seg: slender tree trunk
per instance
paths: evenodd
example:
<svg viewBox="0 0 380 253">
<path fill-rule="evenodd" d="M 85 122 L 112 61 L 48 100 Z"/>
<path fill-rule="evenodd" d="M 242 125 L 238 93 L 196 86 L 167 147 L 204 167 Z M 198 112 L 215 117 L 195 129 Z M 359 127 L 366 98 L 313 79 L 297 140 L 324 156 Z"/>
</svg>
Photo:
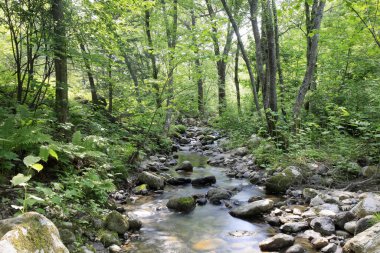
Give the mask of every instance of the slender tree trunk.
<svg viewBox="0 0 380 253">
<path fill-rule="evenodd" d="M 148 42 L 149 50 L 148 48 L 149 57 L 151 61 L 152 69 L 152 76 L 154 80 L 153 87 L 155 91 L 156 101 L 157 107 L 158 109 L 161 105 L 160 97 L 159 93 L 158 78 L 158 70 L 156 62 L 156 57 L 154 51 L 153 42 L 151 34 L 150 15 L 150 11 L 146 9 L 145 14 L 145 29 Z"/>
<path fill-rule="evenodd" d="M 281 109 L 283 116 L 286 116 L 285 107 L 285 92 L 283 76 L 281 64 L 280 53 L 279 34 L 278 25 L 278 21 L 276 4 L 275 0 L 272 0 L 273 19 L 274 23 L 275 40 L 276 54 L 276 62 L 278 74 L 280 90 L 280 99 Z"/>
<path fill-rule="evenodd" d="M 140 103 L 141 101 L 141 99 L 139 85 L 138 77 L 137 77 L 135 68 L 134 68 L 132 63 L 127 54 L 125 52 L 123 56 L 124 57 L 124 61 L 128 69 L 128 71 L 130 74 L 134 85 L 136 97 L 138 102 Z"/>
<path fill-rule="evenodd" d="M 239 47 L 242 54 L 243 60 L 245 61 L 247 69 L 249 74 L 252 91 L 253 93 L 256 110 L 261 117 L 260 109 L 257 92 L 253 73 L 250 61 L 248 56 L 245 50 L 245 48 L 240 35 L 239 29 L 235 20 L 226 2 L 226 0 L 221 0 L 221 1 L 226 12 L 228 16 L 230 22 L 235 32 L 235 34 L 237 38 Z"/>
<path fill-rule="evenodd" d="M 112 74 L 112 64 L 111 55 L 109 55 L 108 73 L 108 99 L 109 97 L 108 109 L 109 113 L 112 113 L 113 111 L 113 91 Z"/>
<path fill-rule="evenodd" d="M 195 35 L 196 21 L 194 10 L 192 8 L 191 12 L 192 26 L 191 28 L 193 33 L 192 40 L 193 40 L 194 52 L 196 56 L 196 57 L 195 61 L 194 61 L 196 69 L 197 89 L 197 97 L 198 111 L 200 115 L 204 115 L 204 99 L 203 84 L 202 71 L 202 67 L 201 62 L 199 58 L 199 47 L 197 43 Z"/>
<path fill-rule="evenodd" d="M 313 5 L 317 5 L 316 9 L 315 14 L 312 18 L 313 29 L 312 30 L 314 34 L 311 39 L 311 44 L 309 53 L 308 57 L 307 66 L 304 78 L 298 93 L 293 110 L 293 115 L 295 123 L 295 130 L 297 130 L 299 126 L 300 120 L 299 118 L 301 110 L 306 94 L 310 87 L 311 83 L 313 80 L 314 73 L 317 61 L 318 47 L 319 35 L 319 31 L 323 15 L 323 11 L 325 6 L 325 0 L 320 0 L 318 4 L 318 0 L 315 0 Z"/>
<path fill-rule="evenodd" d="M 88 58 L 88 54 L 86 51 L 85 45 L 82 43 L 80 43 L 80 46 L 87 74 L 90 86 L 91 95 L 92 99 L 92 103 L 96 105 L 98 104 L 98 98 L 95 83 L 92 71 L 91 72 L 91 67 L 90 62 Z"/>
<path fill-rule="evenodd" d="M 236 91 L 237 104 L 239 116 L 241 113 L 241 105 L 240 92 L 239 75 L 239 46 L 237 46 L 235 57 L 234 77 L 234 80 Z"/>
<path fill-rule="evenodd" d="M 67 66 L 67 51 L 66 32 L 66 28 L 64 14 L 65 7 L 64 6 L 64 0 L 53 0 L 52 5 L 52 15 L 54 23 L 54 45 L 53 43 L 55 62 L 56 86 L 56 109 L 55 107 L 58 122 L 63 123 L 67 122 L 68 118 L 68 89 Z"/>
</svg>

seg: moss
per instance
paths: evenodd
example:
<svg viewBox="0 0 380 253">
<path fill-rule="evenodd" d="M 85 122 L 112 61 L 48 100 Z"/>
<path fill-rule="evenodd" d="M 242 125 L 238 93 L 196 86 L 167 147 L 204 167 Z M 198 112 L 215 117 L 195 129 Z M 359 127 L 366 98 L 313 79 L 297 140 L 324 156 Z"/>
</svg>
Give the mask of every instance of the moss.
<svg viewBox="0 0 380 253">
<path fill-rule="evenodd" d="M 185 205 L 191 205 L 195 202 L 194 201 L 193 197 L 184 197 L 180 198 L 178 202 L 180 203 L 178 204 Z"/>
<path fill-rule="evenodd" d="M 114 232 L 107 230 L 100 230 L 98 234 L 98 236 L 101 242 L 107 247 L 108 247 L 114 244 L 119 245 L 121 245 L 121 243 L 119 239 L 118 234 L 115 232 Z"/>
<path fill-rule="evenodd" d="M 170 199 L 168 203 L 167 202 L 167 207 L 176 211 L 183 212 L 188 212 L 192 211 L 195 207 L 196 203 L 193 197 L 181 197 L 179 198 L 174 198 Z"/>
<path fill-rule="evenodd" d="M 298 175 L 294 174 L 291 168 L 287 168 L 282 172 L 269 178 L 266 183 L 266 188 L 267 192 L 276 194 L 277 193 L 283 193 L 292 185 L 297 183 Z"/>
</svg>

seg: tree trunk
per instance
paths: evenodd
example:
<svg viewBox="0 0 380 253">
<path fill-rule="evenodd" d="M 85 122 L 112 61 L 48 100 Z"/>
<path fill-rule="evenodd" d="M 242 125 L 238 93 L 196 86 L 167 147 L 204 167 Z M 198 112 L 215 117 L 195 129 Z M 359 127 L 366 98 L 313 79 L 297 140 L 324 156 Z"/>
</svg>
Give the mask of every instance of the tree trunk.
<svg viewBox="0 0 380 253">
<path fill-rule="evenodd" d="M 203 115 L 204 113 L 204 99 L 203 84 L 202 71 L 202 67 L 201 62 L 199 58 L 199 47 L 196 40 L 195 34 L 193 34 L 192 39 L 193 40 L 194 52 L 196 56 L 195 62 L 197 82 L 197 102 L 199 115 Z M 191 11 L 192 27 L 192 32 L 195 33 L 196 23 L 196 19 L 193 8 Z"/>
<path fill-rule="evenodd" d="M 140 104 L 141 100 L 139 86 L 138 78 L 136 74 L 136 71 L 133 66 L 127 54 L 125 53 L 124 53 L 123 57 L 126 65 L 130 74 L 134 85 L 136 97 L 137 100 Z"/>
<path fill-rule="evenodd" d="M 241 105 L 240 92 L 239 75 L 239 46 L 237 46 L 235 57 L 234 77 L 234 80 L 236 91 L 237 104 L 239 116 L 241 113 Z"/>
<path fill-rule="evenodd" d="M 245 50 L 245 48 L 240 35 L 239 29 L 235 20 L 226 2 L 226 0 L 221 0 L 221 1 L 226 12 L 228 16 L 230 22 L 235 32 L 238 42 L 239 47 L 242 54 L 243 60 L 245 61 L 247 69 L 249 74 L 252 91 L 253 93 L 256 110 L 261 117 L 260 109 L 257 92 L 253 73 L 250 61 L 247 54 Z"/>
<path fill-rule="evenodd" d="M 54 42 L 53 46 L 54 50 L 56 82 L 56 107 L 55 109 L 58 121 L 58 122 L 63 123 L 67 122 L 68 118 L 68 98 L 67 57 L 66 27 L 65 23 L 64 12 L 64 0 L 53 0 L 52 5 L 52 15 L 54 23 Z"/>
<path fill-rule="evenodd" d="M 151 61 L 152 67 L 152 76 L 154 80 L 153 87 L 155 91 L 156 101 L 157 108 L 159 108 L 161 105 L 160 97 L 159 93 L 158 78 L 158 70 L 156 61 L 156 57 L 154 51 L 153 42 L 151 34 L 150 17 L 150 11 L 146 9 L 145 14 L 145 27 L 148 43 L 149 48 L 148 51 L 149 57 Z"/>
<path fill-rule="evenodd" d="M 325 6 L 325 0 L 320 0 L 318 4 L 318 0 L 314 0 L 313 6 L 314 5 L 318 6 L 316 8 L 315 14 L 312 18 L 312 26 L 313 24 L 312 30 L 314 34 L 311 39 L 311 43 L 310 50 L 308 56 L 306 72 L 297 97 L 293 109 L 293 114 L 295 126 L 295 131 L 299 126 L 300 120 L 299 116 L 300 116 L 301 109 L 307 92 L 310 87 L 311 83 L 313 79 L 315 68 L 317 61 L 318 47 L 319 35 L 319 31 L 323 15 L 323 11 Z"/>
<path fill-rule="evenodd" d="M 80 43 L 80 47 L 81 49 L 82 55 L 87 73 L 89 81 L 91 94 L 92 98 L 92 103 L 96 105 L 98 104 L 98 98 L 97 94 L 96 89 L 94 78 L 92 73 L 91 68 L 90 62 L 87 55 L 89 54 L 86 52 L 85 45 L 82 43 Z"/>
<path fill-rule="evenodd" d="M 113 111 L 113 92 L 112 75 L 112 64 L 111 55 L 109 55 L 108 73 L 108 99 L 109 97 L 108 109 L 109 113 L 112 113 Z"/>
</svg>

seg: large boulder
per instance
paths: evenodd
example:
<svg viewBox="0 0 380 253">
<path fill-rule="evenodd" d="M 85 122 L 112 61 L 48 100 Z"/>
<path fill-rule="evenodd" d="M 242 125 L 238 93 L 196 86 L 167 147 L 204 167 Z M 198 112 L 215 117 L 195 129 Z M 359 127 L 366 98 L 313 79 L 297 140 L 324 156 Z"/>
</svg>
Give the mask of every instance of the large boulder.
<svg viewBox="0 0 380 253">
<path fill-rule="evenodd" d="M 181 171 L 192 172 L 193 170 L 193 164 L 192 166 L 191 162 L 187 161 L 183 161 L 178 167 L 179 168 L 174 169 L 177 171 Z"/>
<path fill-rule="evenodd" d="M 232 196 L 232 192 L 228 190 L 221 188 L 213 188 L 215 189 L 210 189 L 207 193 L 207 198 L 209 199 L 210 203 L 217 205 L 221 204 L 221 200 L 229 200 Z"/>
<path fill-rule="evenodd" d="M 283 225 L 280 227 L 281 231 L 285 232 L 286 233 L 295 233 L 300 232 L 304 230 L 308 229 L 309 225 L 308 222 L 304 221 L 301 221 L 297 222 L 288 222 Z"/>
<path fill-rule="evenodd" d="M 361 169 L 361 172 L 364 177 L 380 177 L 380 167 L 378 166 L 373 165 L 371 166 L 366 166 Z"/>
<path fill-rule="evenodd" d="M 216 183 L 216 177 L 214 176 L 207 176 L 205 177 L 193 179 L 191 183 L 192 185 L 197 187 L 208 186 Z"/>
<path fill-rule="evenodd" d="M 266 190 L 268 193 L 277 194 L 284 193 L 291 186 L 298 183 L 302 177 L 302 175 L 299 168 L 294 166 L 289 166 L 281 172 L 274 175 L 268 178 L 266 182 Z"/>
<path fill-rule="evenodd" d="M 184 185 L 189 184 L 193 181 L 189 178 L 185 178 L 180 177 L 176 178 L 171 178 L 168 180 L 167 181 L 168 184 L 176 186 L 179 185 Z"/>
<path fill-rule="evenodd" d="M 129 224 L 128 219 L 129 218 L 125 217 L 118 212 L 116 211 L 112 211 L 112 212 L 108 214 L 105 220 L 104 226 L 109 230 L 115 232 L 116 232 L 119 234 L 123 234 L 127 232 L 129 228 Z"/>
<path fill-rule="evenodd" d="M 310 225 L 313 229 L 315 231 L 327 236 L 335 233 L 335 225 L 332 219 L 328 217 L 316 217 L 318 218 L 314 218 L 311 222 Z"/>
<path fill-rule="evenodd" d="M 146 184 L 150 187 L 148 188 L 159 190 L 164 188 L 165 183 L 164 178 L 158 175 L 151 172 L 149 172 L 143 171 L 145 172 L 141 172 L 138 176 L 138 179 L 141 183 Z"/>
<path fill-rule="evenodd" d="M 346 243 L 343 248 L 344 253 L 379 253 L 380 251 L 380 223 L 377 223 L 377 224 L 370 228 L 358 234 L 354 237 L 348 241 Z"/>
<path fill-rule="evenodd" d="M 196 206 L 196 202 L 194 198 L 190 196 L 188 197 L 174 197 L 170 199 L 169 200 L 166 206 L 170 209 L 171 209 L 178 212 L 188 213 L 192 211 L 195 207 Z"/>
<path fill-rule="evenodd" d="M 61 241 L 59 232 L 56 226 L 48 219 L 43 215 L 33 212 L 29 212 L 15 218 L 11 218 L 0 221 L 0 252 L 9 253 L 37 252 L 56 253 L 68 253 L 69 251 Z"/>
<path fill-rule="evenodd" d="M 284 234 L 278 234 L 265 240 L 261 242 L 260 242 L 259 246 L 262 251 L 278 251 L 281 249 L 289 247 L 293 245 L 295 240 L 293 236 L 288 235 Z"/>
<path fill-rule="evenodd" d="M 376 194 L 372 193 L 368 193 L 359 203 L 355 205 L 351 212 L 353 212 L 357 217 L 362 218 L 368 215 L 371 215 L 380 212 L 380 196 Z"/>
<path fill-rule="evenodd" d="M 237 207 L 231 210 L 230 214 L 235 217 L 246 219 L 254 218 L 268 211 L 273 208 L 274 203 L 272 200 L 266 199 L 265 200 L 261 200 L 255 201 L 243 206 Z"/>
</svg>

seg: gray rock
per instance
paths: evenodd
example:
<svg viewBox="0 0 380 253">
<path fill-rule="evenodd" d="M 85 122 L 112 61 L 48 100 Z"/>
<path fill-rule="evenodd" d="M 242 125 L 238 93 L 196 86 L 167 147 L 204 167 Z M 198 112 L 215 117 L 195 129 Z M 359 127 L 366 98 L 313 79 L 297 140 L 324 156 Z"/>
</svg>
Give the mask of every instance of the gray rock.
<svg viewBox="0 0 380 253">
<path fill-rule="evenodd" d="M 115 232 L 105 230 L 103 231 L 102 231 L 100 236 L 100 240 L 105 247 L 110 247 L 112 245 L 121 245 L 121 243 L 117 233 Z"/>
<path fill-rule="evenodd" d="M 321 233 L 323 235 L 331 235 L 335 233 L 335 227 L 334 223 L 332 219 L 328 217 L 317 217 L 312 220 L 310 224 L 314 231 Z"/>
<path fill-rule="evenodd" d="M 189 196 L 190 197 L 174 197 L 170 199 L 169 200 L 166 206 L 170 209 L 180 212 L 187 213 L 191 212 L 195 208 L 196 204 L 196 202 L 193 197 Z"/>
<path fill-rule="evenodd" d="M 136 215 L 132 213 L 128 213 L 127 216 L 128 217 L 129 229 L 133 231 L 137 231 L 141 229 L 142 225 L 142 224 L 141 220 L 138 219 Z"/>
<path fill-rule="evenodd" d="M 210 189 L 207 193 L 207 198 L 209 199 L 210 203 L 217 205 L 221 204 L 221 200 L 229 200 L 232 196 L 232 192 L 228 190 L 221 188 L 212 188 L 214 189 Z"/>
<path fill-rule="evenodd" d="M 380 175 L 380 167 L 378 166 L 372 165 L 374 166 L 366 166 L 361 169 L 361 172 L 364 177 L 379 177 Z"/>
<path fill-rule="evenodd" d="M 244 156 L 248 154 L 248 148 L 244 147 L 241 147 L 234 150 L 234 155 L 243 157 Z"/>
<path fill-rule="evenodd" d="M 276 216 L 267 216 L 266 215 L 265 220 L 269 225 L 274 226 L 280 226 L 281 222 L 279 218 Z"/>
<path fill-rule="evenodd" d="M 301 221 L 299 222 L 290 222 L 286 223 L 280 227 L 281 231 L 287 233 L 296 233 L 305 230 L 309 227 L 309 224 L 305 221 Z"/>
<path fill-rule="evenodd" d="M 380 252 L 380 223 L 377 223 L 377 224 L 361 233 L 358 234 L 348 241 L 346 243 L 343 248 L 343 251 L 347 253 L 376 253 Z"/>
<path fill-rule="evenodd" d="M 344 229 L 344 225 L 348 222 L 349 222 L 355 219 L 355 215 L 352 212 L 348 211 L 346 212 L 341 212 L 337 214 L 335 219 L 336 221 L 335 223 L 339 228 Z"/>
<path fill-rule="evenodd" d="M 180 170 L 188 172 L 192 172 L 193 170 L 193 166 L 190 161 L 184 161 L 178 166 L 180 167 L 176 168 L 176 171 L 180 171 Z"/>
<path fill-rule="evenodd" d="M 364 199 L 363 199 L 351 210 L 357 217 L 362 218 L 368 215 L 371 215 L 380 212 L 380 196 L 376 194 L 372 193 L 368 193 L 365 197 Z"/>
<path fill-rule="evenodd" d="M 273 208 L 274 203 L 272 200 L 266 199 L 265 200 L 261 200 L 253 202 L 243 206 L 237 207 L 231 210 L 230 213 L 232 216 L 245 219 L 253 218 L 263 214 Z"/>
<path fill-rule="evenodd" d="M 337 249 L 337 245 L 333 243 L 329 243 L 327 246 L 323 247 L 320 251 L 323 253 L 335 253 Z"/>
<path fill-rule="evenodd" d="M 216 183 L 216 179 L 215 176 L 207 176 L 205 177 L 193 179 L 191 183 L 193 186 L 200 187 L 205 186 L 209 186 Z"/>
<path fill-rule="evenodd" d="M 107 229 L 113 232 L 115 232 L 119 234 L 123 234 L 128 231 L 129 227 L 129 225 L 128 218 L 125 217 L 118 212 L 116 211 L 112 211 L 112 212 L 108 214 L 105 220 L 105 222 L 104 224 Z"/>
<path fill-rule="evenodd" d="M 112 245 L 108 248 L 110 253 L 117 253 L 122 252 L 122 248 L 119 246 L 115 244 L 113 245 Z"/>
<path fill-rule="evenodd" d="M 287 249 L 285 253 L 305 253 L 305 249 L 300 245 L 298 244 L 296 244 Z"/>
<path fill-rule="evenodd" d="M 66 253 L 70 253 L 62 242 L 57 227 L 48 219 L 43 215 L 33 212 L 28 212 L 20 216 L 3 220 L 0 221 L 0 252 L 8 253 L 29 252 L 45 252 Z M 44 243 L 37 243 L 42 242 Z"/>
<path fill-rule="evenodd" d="M 373 221 L 374 216 L 370 215 L 368 216 L 367 216 L 358 220 L 356 224 L 355 233 L 355 235 L 360 233 L 373 226 L 374 224 L 374 219 Z"/>
<path fill-rule="evenodd" d="M 325 204 L 324 200 L 318 195 L 316 196 L 315 197 L 311 199 L 310 204 L 310 206 L 319 206 Z"/>
<path fill-rule="evenodd" d="M 312 244 L 314 248 L 318 250 L 328 245 L 329 243 L 328 239 L 324 237 L 317 237 L 311 240 L 311 244 Z"/>
<path fill-rule="evenodd" d="M 189 178 L 184 178 L 178 177 L 180 178 L 171 178 L 168 180 L 167 181 L 168 184 L 176 186 L 179 185 L 181 185 L 189 184 L 193 181 Z"/>
<path fill-rule="evenodd" d="M 309 199 L 313 198 L 319 194 L 319 191 L 312 188 L 304 188 L 303 190 L 303 194 L 304 198 Z"/>
<path fill-rule="evenodd" d="M 138 179 L 141 183 L 146 184 L 152 189 L 157 190 L 163 189 L 165 184 L 164 178 L 156 174 L 149 172 L 143 171 L 145 172 L 141 172 L 138 176 Z"/>
<path fill-rule="evenodd" d="M 286 169 L 279 173 L 268 178 L 265 184 L 266 188 L 266 191 L 273 194 L 280 194 L 286 192 L 287 189 L 291 186 L 295 184 L 299 183 L 302 178 L 302 175 L 299 168 L 294 166 L 290 166 L 286 168 Z"/>
<path fill-rule="evenodd" d="M 356 225 L 357 221 L 351 221 L 344 224 L 344 229 L 350 233 L 353 234 L 355 234 Z"/>
<path fill-rule="evenodd" d="M 60 229 L 59 232 L 61 239 L 64 244 L 71 244 L 75 242 L 76 240 L 75 234 L 70 230 L 65 228 L 66 229 Z"/>
<path fill-rule="evenodd" d="M 293 236 L 288 235 L 284 234 L 276 234 L 276 235 L 265 240 L 261 242 L 260 242 L 259 246 L 262 251 L 277 251 L 281 249 L 289 247 L 293 245 L 295 240 Z"/>
</svg>

